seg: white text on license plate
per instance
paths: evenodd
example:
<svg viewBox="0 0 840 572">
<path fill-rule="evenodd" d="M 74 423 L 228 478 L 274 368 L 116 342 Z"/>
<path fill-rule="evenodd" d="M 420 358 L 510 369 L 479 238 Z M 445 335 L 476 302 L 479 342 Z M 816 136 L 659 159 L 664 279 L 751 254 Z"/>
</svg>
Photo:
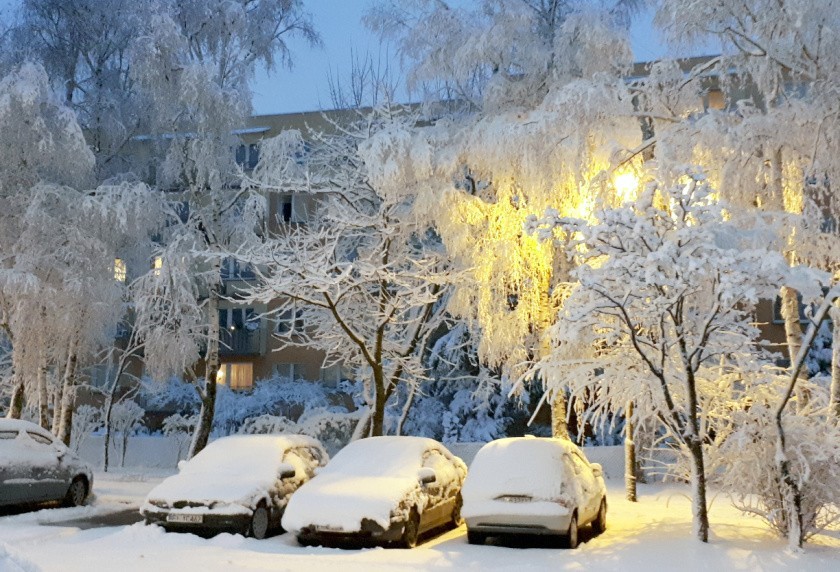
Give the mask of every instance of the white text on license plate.
<svg viewBox="0 0 840 572">
<path fill-rule="evenodd" d="M 203 521 L 203 516 L 195 514 L 168 514 L 166 518 L 166 522 L 180 523 L 184 523 L 201 524 Z"/>
</svg>

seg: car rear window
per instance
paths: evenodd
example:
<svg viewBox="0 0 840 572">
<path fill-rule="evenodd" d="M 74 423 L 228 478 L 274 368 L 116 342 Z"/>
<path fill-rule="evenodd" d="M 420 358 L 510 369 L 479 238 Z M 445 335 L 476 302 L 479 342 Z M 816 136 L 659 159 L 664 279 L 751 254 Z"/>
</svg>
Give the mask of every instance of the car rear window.
<svg viewBox="0 0 840 572">
<path fill-rule="evenodd" d="M 37 433 L 27 431 L 27 434 L 30 438 L 38 443 L 46 445 L 51 445 L 52 441 L 48 438 Z"/>
</svg>

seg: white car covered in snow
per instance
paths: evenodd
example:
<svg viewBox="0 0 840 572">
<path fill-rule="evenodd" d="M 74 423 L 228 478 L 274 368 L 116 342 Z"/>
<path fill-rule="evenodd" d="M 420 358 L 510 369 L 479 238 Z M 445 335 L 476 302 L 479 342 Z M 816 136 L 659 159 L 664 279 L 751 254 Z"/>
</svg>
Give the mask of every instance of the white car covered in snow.
<svg viewBox="0 0 840 572">
<path fill-rule="evenodd" d="M 606 489 L 600 465 L 588 462 L 582 451 L 567 439 L 524 437 L 500 439 L 486 444 L 476 455 L 462 490 L 464 504 L 463 513 L 467 526 L 469 544 L 481 544 L 490 536 L 518 534 L 561 536 L 567 548 L 575 548 L 578 543 L 578 528 L 590 523 L 597 534 L 605 529 L 607 508 Z"/>
<path fill-rule="evenodd" d="M 148 524 L 158 524 L 169 530 L 179 530 L 197 532 L 215 532 L 226 531 L 261 538 L 280 528 L 280 520 L 291 495 L 314 475 L 316 469 L 328 463 L 328 455 L 317 440 L 303 436 L 263 435 L 244 435 L 221 438 L 211 443 L 191 460 L 179 463 L 179 473 L 166 479 L 149 493 L 140 510 Z"/>
<path fill-rule="evenodd" d="M 415 546 L 420 535 L 433 529 L 459 525 L 461 521 L 461 488 L 466 472 L 466 465 L 437 441 L 423 437 L 392 436 L 367 438 L 350 443 L 313 479 L 300 488 L 290 501 L 282 521 L 284 529 L 296 534 L 301 544 L 343 545 L 348 542 L 366 544 L 397 544 L 409 548 Z"/>
<path fill-rule="evenodd" d="M 66 506 L 82 505 L 93 488 L 93 473 L 91 467 L 70 451 L 48 431 L 31 422 L 11 419 L 0 419 L 0 506 L 56 501 L 60 501 Z"/>
</svg>

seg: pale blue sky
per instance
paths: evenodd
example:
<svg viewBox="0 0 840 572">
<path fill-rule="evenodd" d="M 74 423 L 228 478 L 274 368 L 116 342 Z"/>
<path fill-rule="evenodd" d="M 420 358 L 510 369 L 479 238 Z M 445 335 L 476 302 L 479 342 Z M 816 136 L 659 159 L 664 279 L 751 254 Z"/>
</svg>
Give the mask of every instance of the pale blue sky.
<svg viewBox="0 0 840 572">
<path fill-rule="evenodd" d="M 312 14 L 315 26 L 323 39 L 323 48 L 311 48 L 304 41 L 290 40 L 295 65 L 292 70 L 278 69 L 269 75 L 263 70 L 259 72 L 252 86 L 254 112 L 260 114 L 318 110 L 331 106 L 328 78 L 331 69 L 341 75 L 349 73 L 351 60 L 350 48 L 362 55 L 369 53 L 375 58 L 391 56 L 394 71 L 399 72 L 399 65 L 393 53 L 381 48 L 377 37 L 362 25 L 361 20 L 374 0 L 303 0 L 306 7 Z M 637 17 L 631 29 L 631 35 L 636 61 L 647 61 L 664 56 L 665 51 L 657 31 L 652 28 L 651 14 L 643 13 Z M 0 0 L 0 18 L 3 10 L 18 4 L 19 0 Z M 466 4 L 470 0 L 454 0 Z"/>
</svg>

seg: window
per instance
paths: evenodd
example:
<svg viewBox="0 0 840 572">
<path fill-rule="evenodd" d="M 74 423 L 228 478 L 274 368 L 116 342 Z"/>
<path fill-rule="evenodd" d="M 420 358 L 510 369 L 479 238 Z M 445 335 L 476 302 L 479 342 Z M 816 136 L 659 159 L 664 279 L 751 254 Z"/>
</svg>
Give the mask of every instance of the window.
<svg viewBox="0 0 840 572">
<path fill-rule="evenodd" d="M 233 363 L 221 364 L 217 376 L 217 383 L 227 386 L 235 390 L 245 390 L 253 388 L 253 364 L 249 362 L 243 363 Z"/>
<path fill-rule="evenodd" d="M 285 364 L 276 364 L 274 367 L 275 376 L 288 379 L 289 380 L 296 380 L 304 378 L 302 364 L 287 363 Z"/>
<path fill-rule="evenodd" d="M 310 208 L 307 197 L 296 193 L 280 194 L 277 197 L 273 207 L 272 218 L 278 223 L 303 223 L 308 219 Z"/>
<path fill-rule="evenodd" d="M 722 110 L 725 109 L 725 97 L 723 92 L 719 89 L 711 89 L 707 92 L 706 101 L 706 109 Z"/>
<path fill-rule="evenodd" d="M 227 329 L 233 332 L 237 331 L 244 332 L 253 332 L 259 330 L 259 319 L 254 308 L 228 308 L 219 310 L 219 319 L 220 329 Z"/>
<path fill-rule="evenodd" d="M 162 257 L 156 256 L 153 260 L 152 268 L 155 276 L 160 276 L 163 264 Z"/>
<path fill-rule="evenodd" d="M 235 157 L 236 164 L 246 170 L 253 170 L 259 161 L 259 146 L 256 144 L 241 144 L 236 148 Z"/>
<path fill-rule="evenodd" d="M 276 334 L 281 335 L 287 335 L 295 333 L 302 333 L 304 325 L 301 311 L 296 308 L 289 308 L 277 315 L 277 324 L 275 330 Z"/>
<path fill-rule="evenodd" d="M 336 364 L 321 368 L 321 380 L 327 387 L 337 387 L 341 380 L 342 376 L 342 370 L 341 365 Z"/>
<path fill-rule="evenodd" d="M 27 435 L 34 441 L 40 444 L 45 445 L 52 445 L 52 441 L 48 438 L 39 434 L 33 432 L 27 431 Z"/>
<path fill-rule="evenodd" d="M 126 266 L 125 261 L 117 257 L 114 261 L 114 279 L 118 282 L 125 283 L 127 278 Z"/>
<path fill-rule="evenodd" d="M 251 280 L 255 279 L 255 275 L 253 269 L 250 264 L 240 262 L 231 256 L 223 260 L 221 266 L 221 276 L 223 280 Z"/>
</svg>

